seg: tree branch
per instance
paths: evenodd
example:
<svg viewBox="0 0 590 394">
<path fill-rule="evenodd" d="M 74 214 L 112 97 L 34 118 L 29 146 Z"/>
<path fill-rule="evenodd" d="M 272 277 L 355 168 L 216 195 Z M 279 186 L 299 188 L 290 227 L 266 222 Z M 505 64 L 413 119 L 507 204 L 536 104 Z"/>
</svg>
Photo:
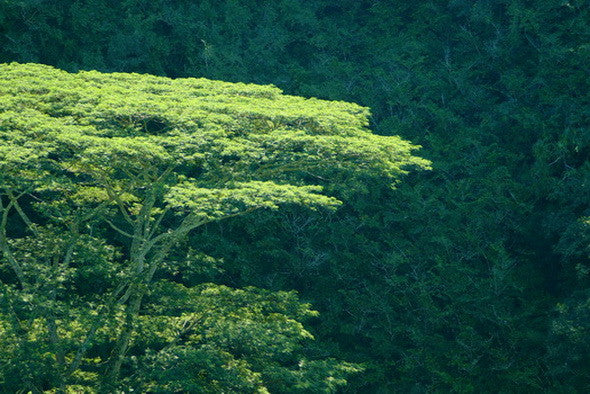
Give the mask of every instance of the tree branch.
<svg viewBox="0 0 590 394">
<path fill-rule="evenodd" d="M 23 269 L 18 261 L 14 256 L 11 251 L 8 242 L 6 234 L 6 227 L 8 218 L 8 214 L 14 205 L 14 201 L 12 201 L 5 207 L 0 197 L 0 209 L 2 212 L 2 218 L 0 222 L 0 249 L 5 257 L 8 261 L 16 275 L 23 289 L 28 289 Z"/>
</svg>

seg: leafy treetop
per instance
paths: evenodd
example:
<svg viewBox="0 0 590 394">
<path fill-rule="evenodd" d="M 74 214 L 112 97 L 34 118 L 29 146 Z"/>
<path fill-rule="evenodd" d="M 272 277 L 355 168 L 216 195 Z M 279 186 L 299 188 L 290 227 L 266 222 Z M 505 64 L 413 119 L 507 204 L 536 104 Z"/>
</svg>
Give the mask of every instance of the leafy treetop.
<svg viewBox="0 0 590 394">
<path fill-rule="evenodd" d="M 4 347 L 12 349 L 5 362 L 15 370 L 22 370 L 22 380 L 10 386 L 35 391 L 42 385 L 62 392 L 73 384 L 98 385 L 104 392 L 125 386 L 149 388 L 153 378 L 161 384 L 190 380 L 200 387 L 235 387 L 254 378 L 259 391 L 272 386 L 260 376 L 283 376 L 283 386 L 306 385 L 312 381 L 343 382 L 340 377 L 349 367 L 328 362 L 299 363 L 298 372 L 279 365 L 298 365 L 292 361 L 259 360 L 231 346 L 221 336 L 201 337 L 202 324 L 194 330 L 197 339 L 181 340 L 182 335 L 142 346 L 137 335 L 143 324 L 186 324 L 171 310 L 145 308 L 146 296 L 156 305 L 171 297 L 176 305 L 209 305 L 206 314 L 222 318 L 211 302 L 198 301 L 201 294 L 190 289 L 175 292 L 184 296 L 174 298 L 173 286 L 161 293 L 163 270 L 190 260 L 184 241 L 191 231 L 209 222 L 234 217 L 260 208 L 275 209 L 284 204 L 297 204 L 314 209 L 340 205 L 340 200 L 322 193 L 323 188 L 338 181 L 356 188 L 369 177 L 388 178 L 393 186 L 409 166 L 428 168 L 428 162 L 411 154 L 417 147 L 399 138 L 373 135 L 367 128 L 368 110 L 353 104 L 287 96 L 275 87 L 227 83 L 200 79 L 172 79 L 147 75 L 88 72 L 72 74 L 39 64 L 0 64 L 0 250 L 2 258 L 0 277 L 5 299 L 0 312 L 0 330 L 12 333 Z M 256 339 L 264 346 L 279 346 L 280 359 L 302 339 L 310 336 L 295 319 L 298 313 L 265 311 L 252 305 L 254 331 L 267 333 Z M 168 377 L 129 373 L 153 364 L 165 365 L 174 357 L 184 357 L 187 363 L 222 364 L 244 379 L 236 386 L 227 375 L 225 385 L 216 386 L 219 379 L 180 375 L 186 371 Z M 262 328 L 267 319 L 286 322 L 272 330 Z M 323 378 L 309 380 L 301 365 Z M 281 346 L 272 343 L 281 331 L 287 338 Z M 241 319 L 232 330 L 240 331 L 247 320 Z M 244 293 L 227 291 L 237 301 Z"/>
</svg>

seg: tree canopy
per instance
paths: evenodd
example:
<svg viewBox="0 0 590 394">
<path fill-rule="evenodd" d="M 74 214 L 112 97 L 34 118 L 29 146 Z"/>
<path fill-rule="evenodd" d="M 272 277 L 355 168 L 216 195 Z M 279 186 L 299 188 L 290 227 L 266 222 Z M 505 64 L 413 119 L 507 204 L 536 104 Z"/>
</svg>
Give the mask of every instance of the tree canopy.
<svg viewBox="0 0 590 394">
<path fill-rule="evenodd" d="M 72 74 L 39 64 L 7 64 L 0 66 L 0 136 L 2 140 L 0 160 L 0 247 L 3 265 L 0 274 L 3 290 L 0 328 L 3 348 L 0 384 L 7 390 L 72 390 L 85 388 L 207 392 L 240 391 L 330 390 L 343 383 L 346 375 L 359 367 L 326 358 L 305 358 L 299 343 L 312 337 L 299 321 L 315 314 L 292 293 L 270 293 L 252 288 L 237 290 L 222 286 L 187 282 L 174 275 L 179 266 L 207 270 L 209 260 L 187 245 L 187 236 L 198 227 L 261 209 L 274 209 L 293 204 L 317 210 L 335 209 L 342 201 L 322 193 L 323 187 L 339 181 L 358 188 L 367 178 L 386 179 L 392 187 L 410 167 L 428 168 L 428 162 L 411 154 L 417 147 L 397 137 L 380 137 L 369 132 L 366 109 L 353 104 L 285 96 L 276 87 L 226 83 L 200 79 L 174 79 L 136 74 L 85 72 Z"/>
</svg>

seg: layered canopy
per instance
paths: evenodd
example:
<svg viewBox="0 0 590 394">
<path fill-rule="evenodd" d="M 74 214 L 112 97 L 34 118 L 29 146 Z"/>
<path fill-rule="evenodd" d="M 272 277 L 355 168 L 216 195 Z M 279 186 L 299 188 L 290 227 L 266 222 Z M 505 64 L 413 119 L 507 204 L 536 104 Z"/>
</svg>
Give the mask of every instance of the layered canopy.
<svg viewBox="0 0 590 394">
<path fill-rule="evenodd" d="M 320 376 L 315 382 L 343 382 L 337 375 L 350 367 L 332 362 L 295 363 L 284 356 L 293 352 L 298 342 L 310 337 L 297 320 L 309 313 L 306 306 L 297 306 L 297 299 L 290 295 L 287 309 L 246 307 L 249 317 L 226 329 L 233 338 L 249 324 L 261 336 L 249 338 L 259 346 L 279 347 L 264 360 L 251 351 L 238 351 L 221 335 L 201 335 L 207 324 L 188 325 L 194 335 L 187 339 L 186 316 L 201 307 L 220 320 L 223 317 L 212 302 L 203 303 L 194 283 L 173 285 L 176 266 L 201 264 L 184 241 L 191 231 L 207 223 L 236 216 L 261 208 L 276 209 L 285 204 L 297 204 L 314 209 L 332 208 L 342 203 L 337 198 L 323 194 L 324 187 L 336 182 L 358 187 L 369 177 L 388 179 L 393 186 L 409 166 L 426 168 L 429 162 L 411 155 L 416 147 L 396 137 L 379 137 L 368 132 L 368 110 L 353 104 L 285 96 L 275 87 L 226 83 L 199 79 L 173 79 L 136 74 L 68 73 L 44 65 L 0 65 L 0 249 L 3 263 L 0 278 L 5 297 L 0 312 L 0 329 L 4 334 L 6 371 L 23 369 L 22 379 L 4 388 L 36 391 L 41 386 L 64 390 L 76 383 L 85 387 L 96 385 L 107 391 L 126 385 L 142 391 L 179 382 L 211 391 L 251 386 L 262 392 L 269 386 L 268 376 L 286 375 L 270 379 L 283 388 L 302 383 L 308 374 Z M 190 364 L 218 364 L 242 377 L 239 383 L 203 377 L 202 373 L 155 377 L 146 372 L 154 365 L 166 365 L 179 358 Z M 138 332 L 146 325 L 172 334 L 143 343 Z M 209 294 L 224 294 L 239 305 L 245 293 L 220 290 Z M 182 303 L 183 308 L 146 308 L 144 298 L 149 296 L 153 305 Z M 283 344 L 273 344 L 282 334 L 286 338 Z M 8 373 L 1 381 L 15 378 Z"/>
</svg>

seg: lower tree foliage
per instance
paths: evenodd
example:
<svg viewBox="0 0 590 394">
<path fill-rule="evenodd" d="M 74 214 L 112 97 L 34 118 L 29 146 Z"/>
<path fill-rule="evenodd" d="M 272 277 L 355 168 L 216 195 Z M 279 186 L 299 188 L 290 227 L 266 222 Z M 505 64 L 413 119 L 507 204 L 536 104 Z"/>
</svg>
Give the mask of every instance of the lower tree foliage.
<svg viewBox="0 0 590 394">
<path fill-rule="evenodd" d="M 233 289 L 253 286 L 271 291 L 295 291 L 321 313 L 305 325 L 316 340 L 302 346 L 309 354 L 357 363 L 365 368 L 337 390 L 352 392 L 483 392 L 589 391 L 588 306 L 590 283 L 590 137 L 589 124 L 590 4 L 582 0 L 456 0 L 446 1 L 314 0 L 240 1 L 232 0 L 168 1 L 52 0 L 0 0 L 0 61 L 40 62 L 70 71 L 89 70 L 150 73 L 172 77 L 199 77 L 277 85 L 290 94 L 356 102 L 371 108 L 370 126 L 381 136 L 398 135 L 423 147 L 421 154 L 432 161 L 432 171 L 411 173 L 392 191 L 389 170 L 377 177 L 363 166 L 328 165 L 301 175 L 305 183 L 323 187 L 324 193 L 344 202 L 337 210 L 311 210 L 292 204 L 202 225 L 180 241 L 198 265 L 179 255 L 169 269 L 165 260 L 156 276 L 190 288 L 210 281 Z M 236 122 L 263 130 L 287 125 L 288 133 L 273 132 L 274 142 L 248 140 L 252 161 L 260 160 L 260 147 L 282 146 L 290 155 L 269 157 L 286 165 L 285 157 L 293 155 L 303 163 L 309 135 L 291 134 L 292 127 L 326 130 L 324 125 L 272 117 L 266 104 Z M 314 109 L 326 123 L 363 125 L 365 120 L 319 105 Z M 137 127 L 137 120 L 123 121 L 117 110 L 129 104 L 114 100 L 93 111 L 107 121 Z M 320 155 L 341 154 L 348 160 L 364 145 L 325 140 Z M 25 254 L 28 233 L 13 206 L 10 210 L 11 236 L 22 243 L 11 246 Z M 112 253 L 114 262 L 125 258 L 123 235 L 113 230 L 101 256 Z M 191 192 L 191 198 L 175 188 L 174 201 L 183 206 L 212 197 L 206 185 Z M 168 129 L 171 122 L 164 117 L 151 117 L 143 125 L 153 135 Z M 238 147 L 215 146 L 216 134 L 210 134 L 211 149 L 222 154 L 229 166 Z M 9 151 L 32 158 L 37 148 L 27 150 L 16 140 Z M 45 105 L 60 113 L 58 92 Z M 23 210 L 31 209 L 36 198 L 23 196 Z M 224 206 L 230 187 L 215 192 Z M 240 158 L 232 171 L 248 170 Z M 250 182 L 248 195 L 264 186 Z M 97 286 L 112 282 L 106 271 Z M 100 114 L 110 110 L 116 122 Z M 375 145 L 388 146 L 373 135 Z M 259 96 L 275 94 L 270 87 Z M 151 92 L 166 95 L 164 87 Z M 202 110 L 218 110 L 217 103 Z M 132 106 L 144 108 L 142 99 Z"/>
</svg>

